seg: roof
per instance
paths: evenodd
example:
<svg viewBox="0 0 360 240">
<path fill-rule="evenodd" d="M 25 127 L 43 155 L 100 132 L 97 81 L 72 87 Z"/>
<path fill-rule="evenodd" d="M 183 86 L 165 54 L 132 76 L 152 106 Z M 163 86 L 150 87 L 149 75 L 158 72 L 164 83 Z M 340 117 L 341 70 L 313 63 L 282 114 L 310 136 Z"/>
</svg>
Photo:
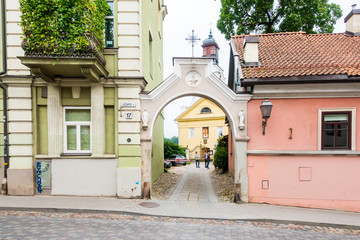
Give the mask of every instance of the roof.
<svg viewBox="0 0 360 240">
<path fill-rule="evenodd" d="M 225 114 L 215 103 L 210 100 L 203 98 L 201 98 L 188 108 L 175 119 L 175 121 L 179 122 L 198 121 L 204 121 L 215 120 L 220 118 L 223 119 L 225 118 Z M 203 108 L 207 107 L 211 109 L 211 113 L 201 114 L 200 112 Z"/>
<path fill-rule="evenodd" d="M 360 37 L 352 36 L 348 36 L 342 33 L 311 34 L 307 34 L 303 32 L 287 32 L 283 33 L 277 33 L 253 35 L 260 37 L 259 50 L 259 56 L 260 66 L 242 66 L 243 79 L 284 77 L 303 76 L 338 75 L 341 74 L 349 76 L 360 76 Z M 244 38 L 251 35 L 241 35 L 232 37 L 241 62 L 243 61 L 243 46 Z"/>
</svg>

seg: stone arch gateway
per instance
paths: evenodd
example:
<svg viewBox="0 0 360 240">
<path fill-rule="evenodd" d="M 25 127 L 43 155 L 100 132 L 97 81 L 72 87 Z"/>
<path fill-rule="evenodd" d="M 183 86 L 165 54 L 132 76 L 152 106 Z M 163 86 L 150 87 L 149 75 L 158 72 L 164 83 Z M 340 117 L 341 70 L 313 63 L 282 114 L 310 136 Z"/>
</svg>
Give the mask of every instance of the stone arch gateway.
<svg viewBox="0 0 360 240">
<path fill-rule="evenodd" d="M 150 92 L 140 94 L 141 110 L 141 114 L 145 116 L 142 120 L 141 135 L 141 150 L 142 182 L 151 182 L 151 162 L 152 140 L 154 124 L 157 117 L 167 104 L 178 98 L 186 96 L 197 96 L 209 99 L 218 105 L 225 113 L 229 121 L 231 127 L 234 145 L 235 163 L 235 183 L 240 183 L 241 187 L 241 200 L 248 203 L 248 186 L 247 163 L 247 156 L 246 152 L 249 139 L 247 135 L 247 102 L 251 99 L 251 94 L 236 93 L 229 88 L 219 77 L 219 67 L 215 65 L 212 58 L 174 58 L 174 73 L 167 78 L 158 86 Z M 240 111 L 244 112 L 245 120 L 245 126 L 241 126 L 239 116 Z"/>
</svg>

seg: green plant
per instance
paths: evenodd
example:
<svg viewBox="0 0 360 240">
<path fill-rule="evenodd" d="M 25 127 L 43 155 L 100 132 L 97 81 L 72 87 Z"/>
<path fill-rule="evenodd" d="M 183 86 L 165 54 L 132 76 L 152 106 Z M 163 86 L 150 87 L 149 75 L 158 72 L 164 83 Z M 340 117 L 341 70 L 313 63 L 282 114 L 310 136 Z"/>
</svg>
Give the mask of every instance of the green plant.
<svg viewBox="0 0 360 240">
<path fill-rule="evenodd" d="M 165 140 L 164 143 L 164 156 L 165 158 L 169 158 L 170 156 L 175 154 L 180 155 L 181 155 L 185 156 L 186 154 L 185 152 L 186 148 L 182 147 L 181 147 L 177 144 L 167 140 Z"/>
<path fill-rule="evenodd" d="M 105 16 L 109 14 L 110 8 L 105 0 L 20 0 L 21 22 L 21 26 L 23 31 L 24 49 L 26 54 L 30 53 L 34 54 L 49 55 L 67 55 L 76 53 L 78 51 L 91 51 L 91 48 L 95 48 L 89 43 L 93 36 L 96 37 L 101 48 L 103 47 L 103 35 L 105 20 Z"/>
<path fill-rule="evenodd" d="M 214 166 L 217 168 L 221 169 L 224 174 L 228 169 L 228 140 L 227 136 L 224 136 L 220 138 L 219 137 L 218 141 L 214 157 Z"/>
</svg>

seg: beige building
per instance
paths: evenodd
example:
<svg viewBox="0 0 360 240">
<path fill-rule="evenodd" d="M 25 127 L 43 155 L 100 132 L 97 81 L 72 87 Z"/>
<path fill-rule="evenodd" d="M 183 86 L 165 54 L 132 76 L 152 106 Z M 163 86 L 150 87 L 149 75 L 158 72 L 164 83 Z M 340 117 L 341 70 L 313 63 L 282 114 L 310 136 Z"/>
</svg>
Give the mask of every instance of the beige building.
<svg viewBox="0 0 360 240">
<path fill-rule="evenodd" d="M 175 119 L 178 123 L 179 127 L 179 145 L 188 149 L 190 154 L 190 159 L 194 159 L 195 152 L 201 153 L 201 158 L 203 158 L 205 151 L 211 151 L 211 153 L 215 153 L 213 151 L 216 146 L 218 138 L 228 134 L 228 129 L 225 123 L 225 115 L 223 111 L 214 103 L 204 98 L 201 98 L 179 116 Z M 210 156 L 213 158 L 213 155 Z"/>
</svg>

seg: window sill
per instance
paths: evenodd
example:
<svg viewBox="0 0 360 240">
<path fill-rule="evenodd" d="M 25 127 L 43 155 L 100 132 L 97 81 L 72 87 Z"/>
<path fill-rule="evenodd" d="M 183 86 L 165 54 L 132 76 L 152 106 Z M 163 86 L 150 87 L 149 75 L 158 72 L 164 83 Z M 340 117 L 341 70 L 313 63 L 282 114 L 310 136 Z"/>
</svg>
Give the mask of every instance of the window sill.
<svg viewBox="0 0 360 240">
<path fill-rule="evenodd" d="M 74 155 L 76 154 L 73 153 L 62 153 L 61 155 L 53 156 L 48 155 L 44 155 L 40 154 L 41 155 L 36 155 L 35 158 L 39 160 L 41 159 L 45 160 L 60 159 L 69 159 L 67 158 L 76 159 L 115 159 L 117 158 L 115 154 L 108 154 L 96 155 L 89 153 L 90 154 L 83 153 Z"/>
<path fill-rule="evenodd" d="M 104 55 L 114 55 L 118 54 L 118 48 L 114 47 L 115 48 L 105 48 L 104 51 Z"/>
<path fill-rule="evenodd" d="M 267 150 L 248 150 L 247 153 L 249 155 L 257 155 L 262 156 L 260 155 L 267 156 L 360 156 L 360 151 L 344 150 L 330 150 L 310 151 L 305 151 L 307 150 L 301 151 L 287 151 Z"/>
<path fill-rule="evenodd" d="M 91 153 L 64 153 L 60 154 L 60 156 L 90 156 L 93 154 Z"/>
</svg>

